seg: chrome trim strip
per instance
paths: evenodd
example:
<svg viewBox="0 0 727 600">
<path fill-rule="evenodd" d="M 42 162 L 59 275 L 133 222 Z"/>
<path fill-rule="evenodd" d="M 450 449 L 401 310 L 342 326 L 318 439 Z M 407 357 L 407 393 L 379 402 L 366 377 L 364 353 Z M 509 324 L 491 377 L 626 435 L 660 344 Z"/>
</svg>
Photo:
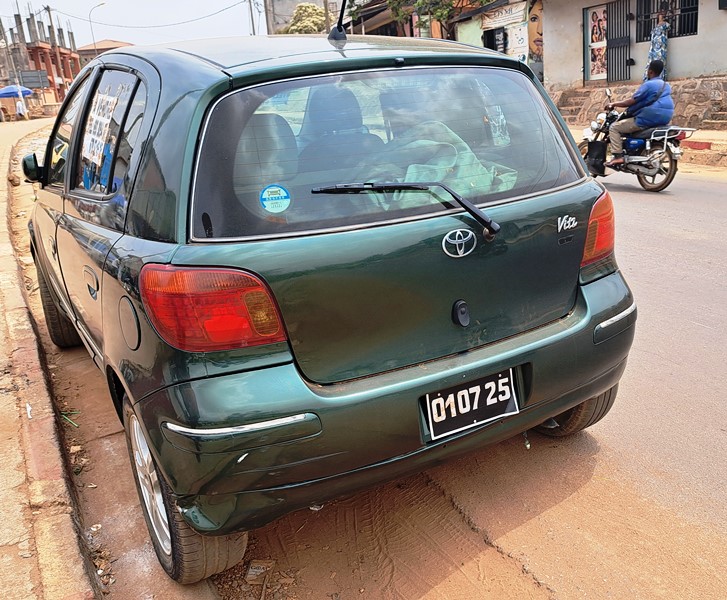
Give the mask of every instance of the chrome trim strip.
<svg viewBox="0 0 727 600">
<path fill-rule="evenodd" d="M 280 418 L 262 422 L 239 426 L 218 428 L 202 429 L 189 428 L 168 422 L 163 423 L 168 429 L 177 433 L 193 436 L 215 436 L 241 434 L 254 432 L 285 425 L 290 425 L 305 420 L 308 414 L 299 414 L 293 416 Z"/>
<path fill-rule="evenodd" d="M 632 302 L 632 305 L 620 313 L 596 326 L 596 329 L 601 328 L 606 328 L 621 320 L 625 318 L 636 310 L 636 304 Z"/>
</svg>

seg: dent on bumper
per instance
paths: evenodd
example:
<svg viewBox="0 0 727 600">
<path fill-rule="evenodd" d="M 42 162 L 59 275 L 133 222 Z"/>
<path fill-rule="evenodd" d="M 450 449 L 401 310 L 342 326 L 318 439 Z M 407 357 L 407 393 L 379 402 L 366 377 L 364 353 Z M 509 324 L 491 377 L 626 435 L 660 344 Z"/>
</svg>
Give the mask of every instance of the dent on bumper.
<svg viewBox="0 0 727 600">
<path fill-rule="evenodd" d="M 211 453 L 234 452 L 242 448 L 251 448 L 291 441 L 318 434 L 323 430 L 319 417 L 312 413 L 303 413 L 284 417 L 236 426 L 211 428 L 187 427 L 171 422 L 163 422 L 162 427 L 163 436 L 177 448 L 191 452 L 206 452 Z"/>
<path fill-rule="evenodd" d="M 636 312 L 632 295 L 619 272 L 582 287 L 573 312 L 557 322 L 472 352 L 357 381 L 328 386 L 312 386 L 303 381 L 292 364 L 190 382 L 166 389 L 137 404 L 159 467 L 177 497 L 179 509 L 191 526 L 201 532 L 221 534 L 261 526 L 291 510 L 315 504 L 436 464 L 454 455 L 511 437 L 615 385 L 622 374 L 633 337 Z M 523 406 L 520 414 L 434 442 L 425 439 L 418 399 L 432 390 L 445 388 L 520 364 L 519 394 Z"/>
<path fill-rule="evenodd" d="M 589 398 L 594 396 L 618 383 L 627 363 L 623 361 L 580 388 L 552 402 L 543 403 L 480 429 L 429 447 L 423 447 L 414 452 L 350 471 L 314 480 L 272 488 L 217 495 L 177 496 L 177 507 L 186 522 L 200 534 L 221 535 L 261 527 L 290 512 L 338 499 L 387 481 L 416 473 L 456 457 L 508 439 L 514 435 L 532 428 Z"/>
</svg>

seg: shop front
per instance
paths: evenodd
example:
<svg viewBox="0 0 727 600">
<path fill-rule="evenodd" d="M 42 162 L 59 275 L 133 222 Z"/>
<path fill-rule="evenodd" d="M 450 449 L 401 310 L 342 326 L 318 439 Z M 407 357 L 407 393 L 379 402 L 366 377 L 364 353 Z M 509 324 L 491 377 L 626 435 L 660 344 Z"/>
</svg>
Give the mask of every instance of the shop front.
<svg viewBox="0 0 727 600">
<path fill-rule="evenodd" d="M 510 3 L 497 1 L 475 10 L 463 13 L 455 24 L 456 37 L 458 41 L 489 48 L 516 58 L 528 64 L 542 81 L 543 75 L 543 9 L 542 0 L 532 0 Z"/>
</svg>

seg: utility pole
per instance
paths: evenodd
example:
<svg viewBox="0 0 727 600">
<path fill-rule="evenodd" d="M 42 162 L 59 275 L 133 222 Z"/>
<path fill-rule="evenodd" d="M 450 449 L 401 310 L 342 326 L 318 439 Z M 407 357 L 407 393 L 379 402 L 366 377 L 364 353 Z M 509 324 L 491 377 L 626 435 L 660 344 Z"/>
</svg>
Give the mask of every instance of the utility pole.
<svg viewBox="0 0 727 600">
<path fill-rule="evenodd" d="M 330 32 L 331 28 L 330 17 L 330 13 L 328 0 L 323 0 L 324 6 L 325 28 L 325 32 Z"/>
<path fill-rule="evenodd" d="M 7 69 L 8 67 L 8 79 L 10 82 L 10 71 L 12 67 L 15 78 L 15 83 L 17 88 L 19 100 L 23 105 L 26 115 L 27 113 L 27 106 L 23 97 L 19 79 L 18 72 L 15 61 L 10 50 L 8 41 L 6 36 L 4 27 L 0 21 L 0 33 L 2 37 L 0 44 L 5 50 L 8 62 Z"/>
<path fill-rule="evenodd" d="M 256 34 L 254 21 L 253 6 L 253 0 L 248 0 L 249 4 L 250 16 L 251 33 L 254 37 Z"/>
<path fill-rule="evenodd" d="M 275 0 L 264 0 L 264 4 L 266 20 L 267 31 L 268 35 L 273 35 L 275 32 L 275 15 L 274 4 Z"/>
</svg>

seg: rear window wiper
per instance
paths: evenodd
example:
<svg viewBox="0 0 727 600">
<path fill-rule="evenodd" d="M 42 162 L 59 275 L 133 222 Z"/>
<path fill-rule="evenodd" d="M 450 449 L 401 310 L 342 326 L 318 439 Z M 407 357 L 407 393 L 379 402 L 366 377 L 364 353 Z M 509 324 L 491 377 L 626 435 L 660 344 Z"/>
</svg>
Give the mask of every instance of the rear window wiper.
<svg viewBox="0 0 727 600">
<path fill-rule="evenodd" d="M 313 188 L 310 193 L 319 194 L 342 194 L 366 192 L 386 192 L 415 190 L 426 191 L 434 187 L 439 187 L 443 189 L 466 211 L 485 228 L 485 234 L 489 239 L 501 230 L 500 225 L 487 216 L 483 211 L 459 194 L 446 184 L 439 182 L 413 182 L 409 183 L 395 182 L 367 182 L 365 183 L 349 183 Z"/>
</svg>

